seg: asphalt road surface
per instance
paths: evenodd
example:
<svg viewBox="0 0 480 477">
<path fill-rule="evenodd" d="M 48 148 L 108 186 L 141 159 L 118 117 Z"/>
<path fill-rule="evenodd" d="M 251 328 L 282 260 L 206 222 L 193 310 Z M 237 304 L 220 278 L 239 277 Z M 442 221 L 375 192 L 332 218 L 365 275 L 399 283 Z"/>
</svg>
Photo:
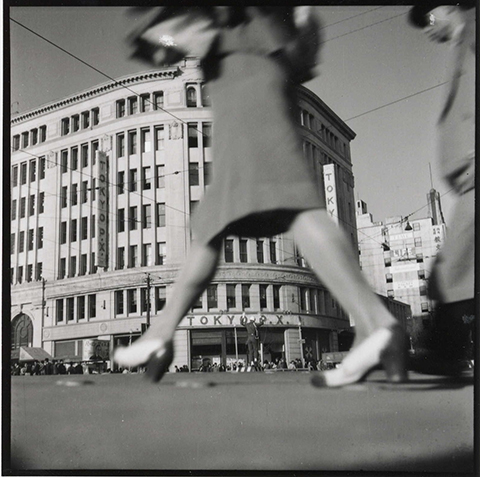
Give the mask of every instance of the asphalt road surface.
<svg viewBox="0 0 480 477">
<path fill-rule="evenodd" d="M 314 388 L 310 384 L 310 373 L 302 372 L 271 373 L 183 373 L 167 374 L 160 384 L 150 384 L 143 375 L 18 376 L 12 378 L 11 449 L 12 467 L 18 470 L 147 470 L 223 470 L 372 471 L 473 473 L 473 376 L 457 381 L 411 373 L 411 382 L 400 385 L 389 385 L 381 372 L 374 372 L 367 382 L 336 390 Z"/>
</svg>

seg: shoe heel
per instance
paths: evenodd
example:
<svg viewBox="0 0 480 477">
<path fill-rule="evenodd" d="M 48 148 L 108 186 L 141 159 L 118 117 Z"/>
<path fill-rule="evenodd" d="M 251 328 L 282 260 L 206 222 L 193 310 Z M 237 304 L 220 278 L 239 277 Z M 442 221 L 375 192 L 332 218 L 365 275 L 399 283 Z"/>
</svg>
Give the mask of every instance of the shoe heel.
<svg viewBox="0 0 480 477">
<path fill-rule="evenodd" d="M 173 346 L 172 342 L 165 343 L 165 349 L 160 353 L 153 353 L 147 364 L 146 375 L 147 378 L 154 382 L 159 382 L 167 371 L 173 360 L 174 353 L 173 352 Z"/>
<path fill-rule="evenodd" d="M 400 383 L 408 381 L 407 360 L 407 346 L 406 337 L 404 334 L 403 330 L 395 331 L 390 344 L 380 353 L 380 362 L 386 374 L 387 380 L 392 383 Z"/>
</svg>

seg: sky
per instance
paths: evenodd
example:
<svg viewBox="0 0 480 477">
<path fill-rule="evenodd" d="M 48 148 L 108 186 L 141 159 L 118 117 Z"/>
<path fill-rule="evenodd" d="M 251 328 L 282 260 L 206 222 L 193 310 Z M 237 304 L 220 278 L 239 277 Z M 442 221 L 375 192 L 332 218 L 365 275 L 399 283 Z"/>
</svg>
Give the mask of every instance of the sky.
<svg viewBox="0 0 480 477">
<path fill-rule="evenodd" d="M 426 195 L 433 184 L 442 196 L 442 204 L 448 224 L 452 194 L 436 172 L 436 124 L 445 91 L 444 86 L 448 57 L 448 45 L 440 45 L 429 42 L 422 32 L 409 26 L 407 22 L 408 6 L 315 6 L 322 21 L 323 44 L 320 54 L 319 75 L 304 85 L 320 97 L 357 135 L 350 145 L 355 181 L 355 198 L 365 201 L 376 222 L 395 215 L 414 219 L 427 217 Z M 11 7 L 5 14 L 102 72 L 105 76 L 10 20 L 11 112 L 24 112 L 109 81 L 107 76 L 114 78 L 151 69 L 148 65 L 129 59 L 125 39 L 135 20 L 126 14 L 127 8 L 110 6 L 76 7 Z"/>
</svg>

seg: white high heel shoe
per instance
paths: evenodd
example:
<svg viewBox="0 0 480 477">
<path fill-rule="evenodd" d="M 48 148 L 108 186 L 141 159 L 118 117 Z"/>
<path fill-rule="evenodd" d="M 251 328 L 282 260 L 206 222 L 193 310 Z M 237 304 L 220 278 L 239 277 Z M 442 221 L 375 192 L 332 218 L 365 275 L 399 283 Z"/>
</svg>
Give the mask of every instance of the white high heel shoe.
<svg viewBox="0 0 480 477">
<path fill-rule="evenodd" d="M 146 376 L 154 382 L 158 382 L 168 370 L 169 367 L 173 360 L 174 353 L 172 340 L 166 342 L 160 339 L 145 339 L 147 340 L 137 342 L 130 346 L 117 348 L 114 353 L 113 360 L 118 364 L 124 367 L 133 367 L 145 365 L 147 366 Z"/>
<path fill-rule="evenodd" d="M 408 381 L 406 334 L 400 326 L 380 328 L 376 331 L 350 352 L 342 362 L 342 367 L 314 375 L 310 382 L 316 387 L 339 387 L 358 382 L 364 380 L 371 371 L 380 365 L 384 368 L 389 382 L 396 383 Z"/>
</svg>

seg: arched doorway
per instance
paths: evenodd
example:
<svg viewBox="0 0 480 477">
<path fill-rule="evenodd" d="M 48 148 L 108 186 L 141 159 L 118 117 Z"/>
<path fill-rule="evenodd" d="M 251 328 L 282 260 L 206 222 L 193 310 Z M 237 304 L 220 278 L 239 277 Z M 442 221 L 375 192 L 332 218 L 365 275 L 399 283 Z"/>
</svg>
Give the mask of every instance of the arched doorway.
<svg viewBox="0 0 480 477">
<path fill-rule="evenodd" d="M 14 350 L 19 348 L 23 346 L 27 347 L 31 347 L 33 344 L 33 324 L 31 319 L 27 315 L 22 313 L 14 318 L 12 322 L 11 329 L 11 349 Z"/>
</svg>

